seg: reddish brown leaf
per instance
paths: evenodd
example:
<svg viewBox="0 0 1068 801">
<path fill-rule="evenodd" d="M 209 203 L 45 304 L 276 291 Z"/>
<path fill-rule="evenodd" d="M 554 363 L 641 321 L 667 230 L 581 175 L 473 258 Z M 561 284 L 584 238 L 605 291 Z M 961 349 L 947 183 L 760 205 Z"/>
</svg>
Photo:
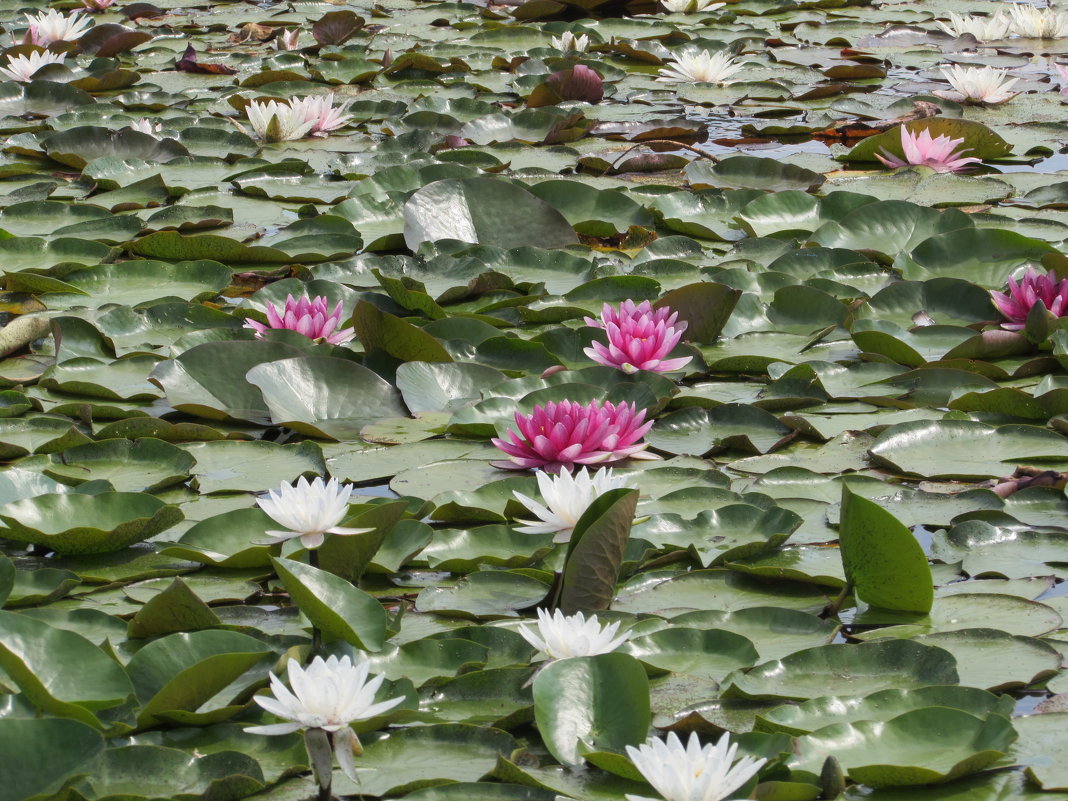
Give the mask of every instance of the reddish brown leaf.
<svg viewBox="0 0 1068 801">
<path fill-rule="evenodd" d="M 183 55 L 176 63 L 176 70 L 186 72 L 204 74 L 233 74 L 237 72 L 236 69 L 219 64 L 200 64 L 197 59 L 197 55 L 191 42 L 187 47 Z"/>
<path fill-rule="evenodd" d="M 339 45 L 351 38 L 364 26 L 365 20 L 350 10 L 328 12 L 312 25 L 312 35 L 320 45 Z"/>
</svg>

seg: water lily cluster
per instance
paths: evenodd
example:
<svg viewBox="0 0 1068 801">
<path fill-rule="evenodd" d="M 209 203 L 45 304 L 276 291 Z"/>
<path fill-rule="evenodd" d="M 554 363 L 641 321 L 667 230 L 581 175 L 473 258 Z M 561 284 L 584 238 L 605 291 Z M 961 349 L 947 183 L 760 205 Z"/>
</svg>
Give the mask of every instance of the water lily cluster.
<svg viewBox="0 0 1068 801">
<path fill-rule="evenodd" d="M 344 113 L 344 107 L 334 108 L 332 95 L 316 95 L 282 101 L 273 100 L 250 102 L 246 109 L 247 116 L 255 134 L 266 143 L 273 143 L 296 140 L 309 136 L 322 137 L 347 125 L 353 117 Z"/>
<path fill-rule="evenodd" d="M 971 35 L 979 42 L 999 41 L 1011 36 L 1033 39 L 1058 39 L 1068 36 L 1068 14 L 1051 6 L 1042 8 L 1027 2 L 1005 4 L 990 14 L 975 14 L 965 15 L 952 11 L 948 12 L 948 21 L 937 21 L 939 28 L 953 36 Z"/>
</svg>

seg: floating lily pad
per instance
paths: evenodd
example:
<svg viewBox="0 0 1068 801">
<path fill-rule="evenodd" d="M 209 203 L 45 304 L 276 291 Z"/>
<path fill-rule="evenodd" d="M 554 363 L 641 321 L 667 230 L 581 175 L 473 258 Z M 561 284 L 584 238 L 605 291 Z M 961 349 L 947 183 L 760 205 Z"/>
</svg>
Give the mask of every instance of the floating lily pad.
<svg viewBox="0 0 1068 801">
<path fill-rule="evenodd" d="M 0 507 L 0 519 L 5 523 L 4 538 L 40 545 L 62 554 L 96 554 L 119 550 L 157 534 L 184 519 L 179 509 L 151 495 L 127 492 L 105 492 L 97 495 L 69 494 L 49 494 L 10 503 Z"/>
</svg>

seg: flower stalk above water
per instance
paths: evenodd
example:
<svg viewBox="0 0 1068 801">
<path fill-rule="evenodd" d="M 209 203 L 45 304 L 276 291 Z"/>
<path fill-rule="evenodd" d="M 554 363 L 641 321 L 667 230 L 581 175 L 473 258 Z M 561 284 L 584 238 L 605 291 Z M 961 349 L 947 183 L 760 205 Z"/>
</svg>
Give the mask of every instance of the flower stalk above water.
<svg viewBox="0 0 1068 801">
<path fill-rule="evenodd" d="M 350 724 L 356 721 L 370 719 L 389 711 L 404 700 L 401 695 L 375 704 L 375 696 L 384 681 L 384 676 L 369 677 L 369 663 L 365 657 L 352 661 L 349 656 L 324 658 L 317 656 L 303 669 L 293 658 L 287 662 L 287 671 L 292 691 L 274 674 L 269 674 L 272 695 L 257 695 L 252 698 L 263 709 L 287 722 L 246 728 L 247 733 L 267 735 L 284 735 L 304 730 L 310 760 L 320 789 L 319 799 L 331 798 L 331 780 L 332 756 L 336 757 L 338 765 L 345 775 L 353 781 L 357 780 L 353 757 L 362 753 L 362 747 Z"/>
</svg>

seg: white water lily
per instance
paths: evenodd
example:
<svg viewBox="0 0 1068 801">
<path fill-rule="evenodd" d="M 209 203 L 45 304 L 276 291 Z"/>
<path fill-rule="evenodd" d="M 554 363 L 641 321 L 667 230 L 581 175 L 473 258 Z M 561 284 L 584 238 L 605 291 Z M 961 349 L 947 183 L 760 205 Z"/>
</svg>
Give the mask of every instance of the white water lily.
<svg viewBox="0 0 1068 801">
<path fill-rule="evenodd" d="M 707 12 L 716 10 L 724 6 L 725 2 L 715 2 L 712 0 L 661 0 L 661 4 L 667 12 L 676 13 L 688 13 Z"/>
<path fill-rule="evenodd" d="M 91 19 L 81 17 L 81 12 L 74 12 L 68 17 L 52 8 L 47 11 L 36 15 L 24 15 L 29 26 L 28 37 L 29 41 L 36 45 L 43 46 L 59 41 L 72 41 L 78 38 L 92 23 Z"/>
<path fill-rule="evenodd" d="M 970 33 L 978 42 L 986 42 L 1004 39 L 1009 33 L 1011 21 L 1004 11 L 1000 9 L 991 16 L 963 15 L 952 11 L 948 12 L 949 22 L 936 21 L 942 30 L 955 37 Z"/>
<path fill-rule="evenodd" d="M 300 32 L 299 27 L 282 31 L 274 40 L 274 46 L 275 50 L 290 51 L 298 49 L 298 40 Z"/>
<path fill-rule="evenodd" d="M 590 41 L 588 36 L 584 34 L 577 37 L 570 31 L 566 31 L 559 37 L 551 37 L 551 44 L 554 48 L 563 52 L 572 52 L 581 53 L 586 51 Z"/>
<path fill-rule="evenodd" d="M 332 656 L 325 660 L 319 655 L 304 669 L 293 658 L 288 661 L 287 669 L 292 692 L 274 673 L 270 674 L 272 696 L 256 695 L 252 699 L 266 711 L 288 722 L 250 727 L 245 732 L 266 735 L 283 735 L 306 729 L 321 729 L 334 735 L 333 741 L 339 765 L 348 778 L 356 778 L 353 754 L 359 750 L 359 741 L 350 726 L 352 722 L 376 717 L 395 707 L 405 699 L 400 696 L 375 703 L 375 695 L 383 683 L 383 674 L 369 679 L 369 663 L 365 656 L 355 663 L 347 656 L 340 658 Z"/>
<path fill-rule="evenodd" d="M 1010 78 L 1006 70 L 988 66 L 974 67 L 956 65 L 940 69 L 953 88 L 955 92 L 935 92 L 940 96 L 953 100 L 992 104 L 1004 103 L 1016 96 L 1017 92 L 1009 91 L 1017 82 L 1018 78 Z"/>
<path fill-rule="evenodd" d="M 1013 34 L 1025 38 L 1050 39 L 1062 38 L 1068 36 L 1068 14 L 1051 8 L 1037 8 L 1027 3 L 1015 3 L 1008 6 L 1008 10 L 1011 17 L 1010 29 Z"/>
<path fill-rule="evenodd" d="M 733 765 L 738 745 L 730 743 L 730 733 L 724 733 L 715 746 L 708 744 L 702 748 L 696 733 L 691 733 L 688 743 L 685 747 L 675 733 L 671 731 L 664 742 L 654 737 L 638 748 L 627 746 L 625 752 L 644 777 L 666 801 L 722 801 L 746 783 L 767 761 L 745 756 Z M 646 797 L 626 794 L 627 801 L 658 801 Z"/>
<path fill-rule="evenodd" d="M 373 530 L 366 528 L 345 528 L 338 525 L 347 514 L 349 499 L 353 489 L 352 485 L 340 485 L 335 477 L 325 483 L 320 476 L 310 483 L 302 475 L 294 486 L 284 481 L 278 490 L 269 490 L 268 495 L 257 499 L 258 506 L 276 522 L 285 527 L 285 531 L 267 531 L 268 543 L 282 542 L 299 536 L 303 546 L 310 549 L 322 546 L 326 534 L 349 535 L 364 533 Z"/>
<path fill-rule="evenodd" d="M 530 644 L 551 659 L 602 654 L 612 652 L 629 639 L 629 632 L 615 637 L 620 624 L 616 622 L 602 627 L 595 614 L 586 619 L 581 612 L 566 617 L 559 609 L 552 616 L 545 609 L 538 609 L 538 634 L 533 633 L 524 623 L 519 626 L 518 631 Z"/>
<path fill-rule="evenodd" d="M 596 469 L 592 474 L 584 466 L 573 475 L 564 469 L 555 475 L 539 470 L 535 472 L 544 505 L 519 492 L 512 493 L 538 520 L 518 520 L 522 525 L 515 530 L 523 533 L 532 534 L 554 533 L 554 542 L 567 542 L 579 518 L 598 497 L 611 490 L 629 486 L 629 478 L 625 476 L 615 476 L 611 468 Z"/>
<path fill-rule="evenodd" d="M 157 135 L 162 131 L 162 123 L 154 123 L 147 118 L 140 118 L 129 125 L 129 127 L 134 130 L 154 137 L 159 138 Z"/>
<path fill-rule="evenodd" d="M 265 142 L 279 142 L 297 140 L 309 134 L 316 122 L 316 118 L 309 118 L 303 108 L 293 108 L 289 105 L 272 100 L 265 103 L 253 100 L 246 108 L 247 116 L 256 134 Z"/>
<path fill-rule="evenodd" d="M 0 73 L 12 80 L 22 82 L 29 82 L 37 71 L 42 67 L 48 64 L 63 64 L 66 54 L 59 54 L 47 51 L 35 52 L 27 55 L 10 56 L 6 67 L 0 67 Z"/>
<path fill-rule="evenodd" d="M 701 51 L 696 55 L 681 54 L 666 68 L 660 70 L 657 82 L 687 82 L 728 83 L 727 79 L 741 69 L 741 65 L 736 63 L 733 58 L 721 51 L 714 52 Z"/>
</svg>

